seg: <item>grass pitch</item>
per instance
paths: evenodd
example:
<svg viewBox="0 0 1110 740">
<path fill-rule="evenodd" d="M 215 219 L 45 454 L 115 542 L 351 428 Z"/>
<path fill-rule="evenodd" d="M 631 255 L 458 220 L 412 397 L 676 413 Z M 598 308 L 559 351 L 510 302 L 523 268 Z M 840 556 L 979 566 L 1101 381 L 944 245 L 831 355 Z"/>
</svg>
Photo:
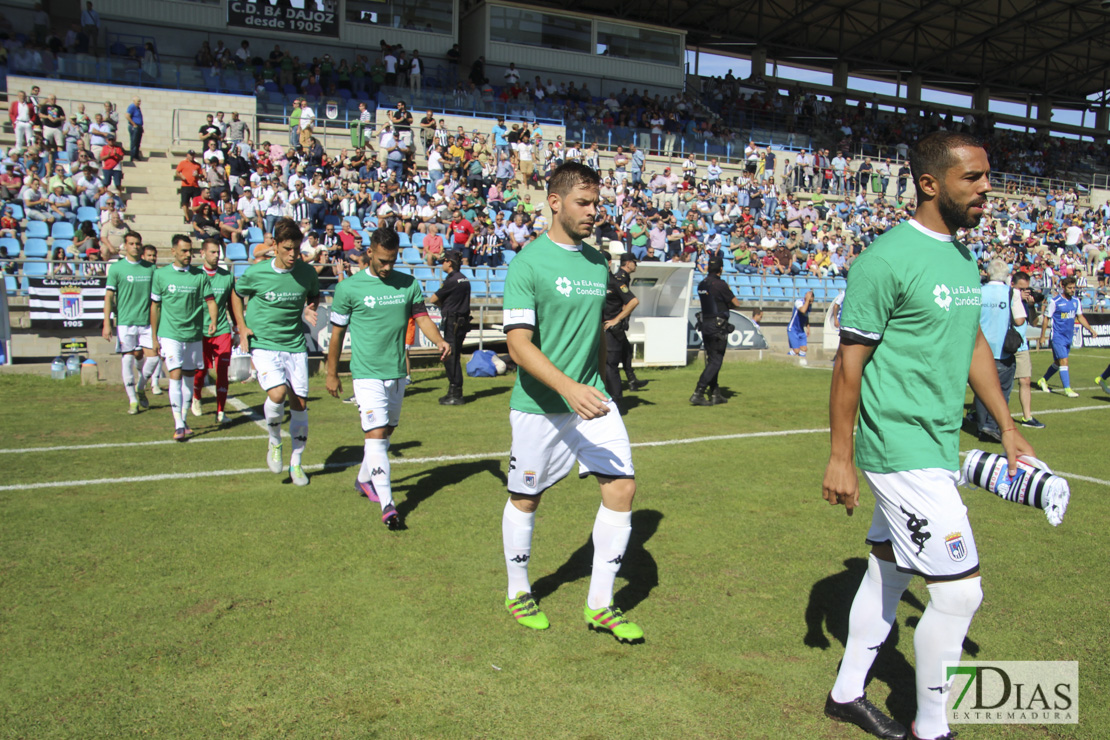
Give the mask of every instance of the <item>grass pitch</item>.
<svg viewBox="0 0 1110 740">
<path fill-rule="evenodd" d="M 849 605 L 864 569 L 871 495 L 851 520 L 819 497 L 828 444 L 826 428 L 829 372 L 771 363 L 726 363 L 721 380 L 734 394 L 727 407 L 691 408 L 687 403 L 701 363 L 687 369 L 644 371 L 649 388 L 635 395 L 626 424 L 635 447 L 638 486 L 632 541 L 617 583 L 617 603 L 646 630 L 645 644 L 629 646 L 588 630 L 581 617 L 591 560 L 590 531 L 599 500 L 596 482 L 571 476 L 546 495 L 538 515 L 530 575 L 553 628 L 538 634 L 516 625 L 505 611 L 500 525 L 509 439 L 507 404 L 513 377 L 467 381 L 465 408 L 438 407 L 446 382 L 438 372 L 416 373 L 392 445 L 394 493 L 409 529 L 390 533 L 380 523 L 379 510 L 351 489 L 362 440 L 355 409 L 326 395 L 321 377 L 312 379 L 306 489 L 264 471 L 265 435 L 244 413 L 215 428 L 211 397 L 190 443 L 165 443 L 173 432 L 165 396 L 153 397 L 151 411 L 129 418 L 123 391 L 14 375 L 0 378 L 0 434 L 4 469 L 0 503 L 0 737 L 165 737 L 864 738 L 862 731 L 824 719 L 821 709 L 843 650 Z M 1110 609 L 1104 536 L 1110 524 L 1109 397 L 1088 387 L 1077 400 L 1034 392 L 1034 409 L 1049 427 L 1027 433 L 1042 459 L 1075 478 L 1065 524 L 1054 530 L 1039 511 L 1007 503 L 981 490 L 965 492 L 982 560 L 985 598 L 965 645 L 980 660 L 1079 660 L 1080 726 L 955 726 L 967 738 L 1103 737 L 1110 718 L 1105 616 Z M 906 725 L 913 717 L 912 633 L 928 595 L 918 579 L 900 604 L 897 624 L 873 671 L 868 695 Z M 1073 386 L 1086 388 L 1108 359 L 1093 349 L 1072 356 Z M 257 410 L 264 398 L 255 384 L 233 384 L 231 394 Z M 696 441 L 690 439 L 765 432 L 798 433 Z M 78 486 L 81 481 L 144 477 L 148 480 Z M 1033 353 L 1037 373 L 1049 362 L 1047 353 Z M 965 436 L 962 447 L 998 450 Z M 24 451 L 99 444 L 106 448 Z"/>
</svg>

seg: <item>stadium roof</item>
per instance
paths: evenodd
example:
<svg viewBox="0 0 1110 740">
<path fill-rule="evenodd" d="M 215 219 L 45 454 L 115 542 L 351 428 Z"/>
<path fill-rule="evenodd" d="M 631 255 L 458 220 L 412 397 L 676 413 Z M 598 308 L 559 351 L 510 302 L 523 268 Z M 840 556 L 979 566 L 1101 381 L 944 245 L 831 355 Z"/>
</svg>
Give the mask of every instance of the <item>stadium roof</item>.
<svg viewBox="0 0 1110 740">
<path fill-rule="evenodd" d="M 1057 103 L 1075 104 L 1110 87 L 1110 3 L 1105 11 L 1098 0 L 649 0 L 564 0 L 557 7 L 687 30 L 687 45 L 720 52 L 749 53 L 756 47 L 766 48 L 768 60 L 831 69 L 837 60 L 848 62 L 851 73 L 891 79 L 913 73 L 921 74 L 925 84 L 972 92 L 977 85 L 985 84 L 995 96 L 1051 95 Z"/>
</svg>

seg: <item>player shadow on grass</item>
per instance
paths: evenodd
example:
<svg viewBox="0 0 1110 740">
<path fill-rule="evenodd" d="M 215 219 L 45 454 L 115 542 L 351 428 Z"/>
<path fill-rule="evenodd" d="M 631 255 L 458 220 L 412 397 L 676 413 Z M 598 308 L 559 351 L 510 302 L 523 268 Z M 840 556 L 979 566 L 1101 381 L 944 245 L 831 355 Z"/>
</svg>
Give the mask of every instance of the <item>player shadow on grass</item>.
<svg viewBox="0 0 1110 740">
<path fill-rule="evenodd" d="M 658 565 L 644 545 L 655 533 L 664 515 L 657 510 L 643 509 L 633 511 L 631 536 L 618 575 L 628 582 L 614 594 L 614 604 L 624 611 L 629 612 L 642 602 L 659 583 Z M 554 572 L 538 579 L 533 583 L 532 592 L 536 600 L 541 600 L 563 586 L 591 575 L 593 555 L 592 536 L 571 555 L 569 559 Z"/>
<path fill-rule="evenodd" d="M 509 392 L 513 386 L 503 385 L 501 386 L 484 388 L 475 392 L 469 396 L 465 397 L 468 402 L 503 394 Z"/>
<path fill-rule="evenodd" d="M 851 606 L 859 585 L 867 570 L 867 559 L 858 557 L 844 560 L 845 570 L 817 581 L 812 587 L 805 614 L 806 632 L 803 641 L 806 646 L 826 650 L 831 646 L 827 633 L 844 645 L 847 641 Z M 890 691 L 886 704 L 889 715 L 908 727 L 916 714 L 914 669 L 899 649 L 899 624 L 897 620 L 880 648 L 867 680 L 876 680 L 888 686 Z M 926 606 L 908 589 L 900 600 L 922 613 Z M 963 650 L 971 657 L 977 656 L 980 650 L 979 645 L 965 636 Z M 916 629 L 920 616 L 916 615 L 905 618 L 905 626 Z M 907 649 L 912 650 L 912 637 L 907 644 Z"/>
<path fill-rule="evenodd" d="M 625 395 L 623 398 L 622 407 L 621 411 L 625 413 L 641 406 L 652 406 L 656 404 L 639 396 L 631 395 Z"/>
<path fill-rule="evenodd" d="M 312 476 L 318 478 L 353 468 L 357 468 L 361 463 L 364 446 L 343 445 L 332 450 L 324 462 L 324 467 Z M 391 456 L 398 457 L 404 457 L 400 452 L 409 448 L 420 447 L 422 443 L 418 440 L 407 440 L 407 441 L 391 444 L 390 449 Z"/>
<path fill-rule="evenodd" d="M 499 460 L 476 460 L 445 465 L 421 471 L 393 480 L 393 493 L 404 492 L 403 500 L 397 501 L 395 505 L 402 522 L 423 502 L 443 489 L 457 484 L 470 477 L 487 471 L 498 479 L 502 487 L 507 486 L 507 479 L 501 468 L 503 463 Z M 413 481 L 406 485 L 400 485 L 407 481 Z"/>
<path fill-rule="evenodd" d="M 229 412 L 225 421 L 222 425 L 215 422 L 215 411 L 205 408 L 205 417 L 201 417 L 201 423 L 209 423 L 210 426 L 200 428 L 199 423 L 192 436 L 194 438 L 199 438 L 210 434 L 224 432 L 246 424 L 254 424 L 253 420 L 245 413 Z"/>
</svg>

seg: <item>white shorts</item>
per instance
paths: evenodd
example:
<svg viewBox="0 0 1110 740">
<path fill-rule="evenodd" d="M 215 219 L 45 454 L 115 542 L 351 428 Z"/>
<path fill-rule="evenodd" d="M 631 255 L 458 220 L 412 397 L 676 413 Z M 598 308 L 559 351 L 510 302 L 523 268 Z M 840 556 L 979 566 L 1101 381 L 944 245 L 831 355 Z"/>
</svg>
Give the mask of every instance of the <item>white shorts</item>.
<svg viewBox="0 0 1110 740">
<path fill-rule="evenodd" d="M 159 340 L 161 357 L 164 361 L 167 372 L 182 369 L 186 371 L 194 371 L 199 368 L 203 367 L 203 344 L 201 340 L 189 342 L 183 342 L 173 339 L 160 337 Z"/>
<path fill-rule="evenodd" d="M 508 478 L 508 491 L 513 494 L 538 495 L 566 476 L 577 458 L 580 478 L 591 474 L 608 478 L 634 478 L 634 472 L 628 435 L 616 404 L 609 400 L 609 414 L 590 420 L 583 420 L 575 413 L 551 414 L 537 414 L 510 410 L 512 441 Z"/>
<path fill-rule="evenodd" d="M 353 388 L 358 408 L 363 431 L 368 432 L 377 428 L 398 426 L 404 393 L 405 378 L 387 380 L 373 379 L 353 379 Z"/>
<path fill-rule="evenodd" d="M 251 353 L 252 362 L 256 371 L 260 386 L 265 391 L 283 385 L 288 385 L 294 394 L 301 398 L 306 398 L 308 393 L 308 371 L 307 352 L 295 353 L 262 349 L 254 349 Z"/>
<path fill-rule="evenodd" d="M 979 561 L 973 533 L 957 485 L 959 473 L 938 468 L 888 473 L 864 472 L 864 476 L 876 498 L 876 506 L 867 538 L 869 544 L 892 543 L 898 571 L 922 576 L 930 580 L 944 581 L 964 578 L 979 570 Z"/>
<path fill-rule="evenodd" d="M 117 335 L 120 353 L 129 353 L 143 348 L 152 350 L 152 335 L 150 326 L 124 325 L 117 325 Z"/>
</svg>

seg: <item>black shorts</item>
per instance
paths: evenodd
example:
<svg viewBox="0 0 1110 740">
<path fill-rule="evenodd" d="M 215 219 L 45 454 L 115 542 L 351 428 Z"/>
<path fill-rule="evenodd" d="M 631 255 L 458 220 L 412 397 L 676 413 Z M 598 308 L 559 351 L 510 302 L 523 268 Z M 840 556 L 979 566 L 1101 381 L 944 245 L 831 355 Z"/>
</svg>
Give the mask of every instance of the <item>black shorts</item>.
<svg viewBox="0 0 1110 740">
<path fill-rule="evenodd" d="M 180 206 L 189 206 L 193 198 L 201 194 L 201 187 L 195 187 L 183 186 L 180 188 L 181 198 Z"/>
</svg>

